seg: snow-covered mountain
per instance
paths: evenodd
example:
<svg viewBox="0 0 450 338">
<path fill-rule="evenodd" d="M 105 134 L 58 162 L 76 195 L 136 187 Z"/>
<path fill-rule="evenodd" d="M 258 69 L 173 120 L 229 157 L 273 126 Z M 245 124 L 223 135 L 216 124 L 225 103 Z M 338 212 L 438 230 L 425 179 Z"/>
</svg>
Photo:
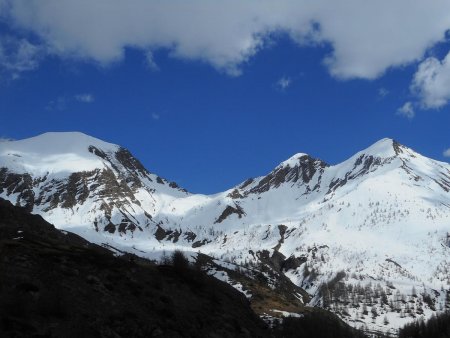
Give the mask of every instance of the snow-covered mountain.
<svg viewBox="0 0 450 338">
<path fill-rule="evenodd" d="M 47 133 L 30 139 L 0 143 L 0 196 L 40 214 L 61 229 L 67 229 L 98 243 L 103 243 L 152 258 L 162 251 L 177 248 L 187 251 L 200 252 L 216 258 L 211 274 L 228 281 L 230 277 L 216 267 L 238 264 L 243 271 L 268 267 L 275 273 L 286 276 L 309 293 L 310 297 L 300 297 L 306 304 L 329 308 L 355 327 L 364 326 L 369 330 L 391 331 L 418 316 L 426 317 L 449 306 L 450 270 L 450 165 L 427 158 L 390 139 L 383 139 L 336 166 L 300 153 L 283 162 L 267 175 L 246 181 L 224 192 L 213 195 L 190 194 L 177 186 L 149 172 L 125 149 L 79 133 Z M 275 287 L 277 283 L 268 277 L 268 283 Z"/>
<path fill-rule="evenodd" d="M 0 143 L 0 187 L 3 196 L 15 203 L 27 207 L 30 211 L 44 215 L 46 219 L 62 228 L 85 225 L 100 232 L 105 231 L 114 234 L 134 233 L 137 228 L 141 231 L 153 223 L 152 218 L 167 201 L 186 196 L 187 192 L 181 189 L 177 185 L 149 172 L 125 149 L 119 146 L 107 143 L 81 133 L 48 133 L 25 140 Z"/>
</svg>

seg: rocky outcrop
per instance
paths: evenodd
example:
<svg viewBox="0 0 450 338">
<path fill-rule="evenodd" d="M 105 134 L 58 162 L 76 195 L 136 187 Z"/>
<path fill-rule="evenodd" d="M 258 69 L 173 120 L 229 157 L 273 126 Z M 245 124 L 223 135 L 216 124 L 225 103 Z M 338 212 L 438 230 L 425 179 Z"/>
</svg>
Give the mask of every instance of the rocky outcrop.
<svg viewBox="0 0 450 338">
<path fill-rule="evenodd" d="M 304 155 L 299 157 L 296 163 L 292 164 L 281 165 L 258 182 L 258 184 L 251 188 L 246 194 L 259 194 L 267 191 L 272 188 L 277 188 L 284 183 L 294 183 L 307 186 L 309 190 L 315 190 L 319 188 L 319 185 L 315 184 L 311 186 L 309 185 L 313 177 L 317 175 L 316 183 L 320 182 L 320 178 L 328 164 L 320 160 L 311 157 L 307 155 Z M 243 189 L 242 185 L 240 189 Z"/>
</svg>

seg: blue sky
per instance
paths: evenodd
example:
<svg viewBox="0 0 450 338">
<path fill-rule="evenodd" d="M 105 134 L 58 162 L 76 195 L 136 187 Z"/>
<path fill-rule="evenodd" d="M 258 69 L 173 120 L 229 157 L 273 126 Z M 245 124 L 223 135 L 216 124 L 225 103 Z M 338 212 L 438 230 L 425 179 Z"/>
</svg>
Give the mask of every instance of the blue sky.
<svg viewBox="0 0 450 338">
<path fill-rule="evenodd" d="M 339 162 L 384 137 L 391 137 L 429 157 L 448 162 L 443 153 L 450 147 L 450 64 L 448 34 L 449 23 L 434 27 L 417 42 L 394 51 L 391 47 L 403 34 L 375 36 L 368 42 L 345 31 L 336 36 L 325 29 L 332 24 L 326 15 L 304 32 L 300 28 L 294 37 L 291 27 L 271 29 L 255 27 L 239 39 L 224 18 L 205 38 L 193 28 L 192 36 L 186 36 L 185 30 L 171 32 L 180 22 L 170 14 L 174 9 L 159 9 L 168 16 L 169 23 L 146 27 L 149 33 L 136 42 L 136 34 L 126 33 L 118 41 L 113 30 L 122 24 L 112 19 L 87 25 L 90 31 L 83 31 L 83 25 L 70 26 L 70 19 L 85 15 L 90 3 L 82 1 L 74 10 L 68 1 L 52 2 L 54 7 L 33 1 L 16 2 L 0 0 L 1 19 L 0 32 L 0 136 L 19 139 L 50 131 L 79 131 L 128 148 L 149 170 L 178 183 L 192 192 L 213 193 L 226 189 L 248 178 L 265 174 L 279 163 L 297 152 L 306 152 L 331 164 Z M 244 13 L 237 25 L 248 22 L 245 13 L 250 12 L 267 25 L 274 19 L 259 8 L 239 9 L 236 3 L 233 19 Z M 405 30 L 404 35 L 414 40 L 407 23 L 399 22 L 393 29 Z M 201 22 L 208 12 L 191 22 L 203 33 Z M 62 14 L 61 22 L 56 25 L 52 10 Z M 371 27 L 361 27 L 361 34 L 371 34 Z M 139 21 L 139 14 L 130 14 L 130 22 Z M 430 25 L 424 22 L 416 26 L 426 31 Z M 283 24 L 291 20 L 284 11 L 282 19 Z M 132 6 L 149 6 L 137 0 Z M 423 8 L 417 8 L 417 14 L 423 19 Z M 384 47 L 387 51 L 369 59 Z M 402 53 L 406 47 L 411 49 L 409 54 Z M 444 9 L 437 6 L 436 14 Z M 155 30 L 159 33 L 156 38 L 152 35 Z"/>
</svg>

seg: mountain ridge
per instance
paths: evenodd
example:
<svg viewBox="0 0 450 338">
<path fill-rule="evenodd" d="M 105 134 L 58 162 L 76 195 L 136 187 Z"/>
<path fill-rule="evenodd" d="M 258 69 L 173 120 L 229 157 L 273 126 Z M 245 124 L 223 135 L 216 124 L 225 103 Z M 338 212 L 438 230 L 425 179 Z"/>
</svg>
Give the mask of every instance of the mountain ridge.
<svg viewBox="0 0 450 338">
<path fill-rule="evenodd" d="M 26 147 L 8 147 L 11 143 L 0 143 L 0 196 L 31 209 L 62 229 L 67 229 L 95 243 L 108 245 L 155 260 L 167 250 L 181 249 L 194 254 L 200 252 L 216 258 L 209 274 L 233 284 L 232 277 L 217 267 L 229 268 L 230 263 L 246 272 L 249 264 L 265 274 L 268 285 L 277 285 L 283 275 L 310 294 L 309 305 L 329 308 L 353 326 L 364 325 L 369 330 L 392 331 L 418 316 L 429 316 L 447 305 L 447 294 L 450 287 L 450 241 L 447 236 L 450 222 L 450 164 L 427 158 L 389 138 L 384 138 L 340 163 L 331 165 L 301 152 L 282 162 L 266 175 L 245 181 L 225 191 L 210 195 L 192 194 L 150 172 L 124 148 L 109 144 L 79 142 L 84 149 L 71 152 L 98 165 L 93 169 L 66 173 L 47 174 L 45 168 L 64 167 L 55 165 L 55 157 L 40 156 L 40 168 L 34 173 L 13 172 L 17 163 L 26 164 L 37 157 L 26 158 Z M 413 309 L 405 304 L 400 297 L 414 301 Z M 366 293 L 385 297 L 383 303 Z M 413 298 L 412 287 L 423 290 Z M 54 139 L 60 134 L 46 134 Z M 354 288 L 365 290 L 365 296 Z M 61 162 L 67 159 L 62 151 Z M 244 294 L 251 298 L 251 291 Z M 242 290 L 238 282 L 235 287 Z"/>
</svg>

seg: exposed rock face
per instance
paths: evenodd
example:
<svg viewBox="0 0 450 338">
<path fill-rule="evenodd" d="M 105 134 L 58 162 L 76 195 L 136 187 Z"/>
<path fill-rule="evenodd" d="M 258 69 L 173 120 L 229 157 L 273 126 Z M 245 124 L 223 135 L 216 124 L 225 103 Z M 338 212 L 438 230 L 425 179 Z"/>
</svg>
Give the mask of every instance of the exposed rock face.
<svg viewBox="0 0 450 338">
<path fill-rule="evenodd" d="M 31 212 L 33 210 L 35 199 L 35 195 L 33 189 L 34 183 L 32 177 L 28 174 L 22 174 L 10 173 L 7 168 L 0 168 L 0 194 L 12 195 L 16 195 L 16 203 L 26 207 L 27 210 Z"/>
<path fill-rule="evenodd" d="M 294 270 L 298 268 L 304 263 L 308 260 L 307 259 L 306 257 L 296 257 L 293 255 L 290 256 L 290 257 L 283 261 L 281 268 L 284 270 Z"/>
<path fill-rule="evenodd" d="M 257 193 L 262 193 L 267 191 L 272 188 L 278 188 L 283 183 L 297 183 L 300 185 L 306 185 L 310 191 L 318 188 L 320 184 L 320 180 L 321 176 L 328 165 L 322 161 L 311 157 L 305 154 L 301 154 L 296 160 L 284 165 L 281 165 L 258 182 L 258 184 L 250 189 L 246 194 Z M 314 176 L 316 177 L 312 186 L 310 184 Z M 240 189 L 244 189 L 247 185 L 243 184 Z"/>
<path fill-rule="evenodd" d="M 234 214 L 236 214 L 240 219 L 245 214 L 244 210 L 237 204 L 235 204 L 234 207 L 228 205 L 222 213 L 217 219 L 215 222 L 216 223 L 220 223 L 222 222 L 231 215 Z"/>
<path fill-rule="evenodd" d="M 26 207 L 30 212 L 36 209 L 48 212 L 57 208 L 66 209 L 73 209 L 78 206 L 83 206 L 89 199 L 89 202 L 95 201 L 100 203 L 100 208 L 104 213 L 105 220 L 111 220 L 111 213 L 113 209 L 120 209 L 125 205 L 130 205 L 134 204 L 138 206 L 141 204 L 135 197 L 137 183 L 134 179 L 132 185 L 128 185 L 125 178 L 121 179 L 117 177 L 113 170 L 109 168 L 81 172 L 71 173 L 67 178 L 59 179 L 46 179 L 46 177 L 40 177 L 32 179 L 30 174 L 20 174 L 10 173 L 6 168 L 2 168 L 0 175 L 0 193 L 6 197 L 15 196 L 15 200 L 16 204 Z M 132 230 L 129 226 L 127 230 Z M 37 196 L 34 191 L 38 192 Z"/>
</svg>

